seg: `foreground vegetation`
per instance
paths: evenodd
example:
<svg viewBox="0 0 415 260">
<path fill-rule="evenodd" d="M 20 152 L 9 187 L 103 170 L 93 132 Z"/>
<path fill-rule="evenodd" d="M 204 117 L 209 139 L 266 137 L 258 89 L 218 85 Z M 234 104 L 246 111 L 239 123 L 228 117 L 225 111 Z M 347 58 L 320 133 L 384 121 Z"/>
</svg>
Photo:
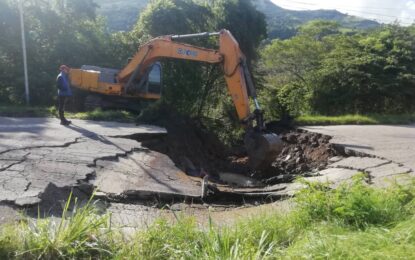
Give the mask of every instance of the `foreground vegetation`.
<svg viewBox="0 0 415 260">
<path fill-rule="evenodd" d="M 369 125 L 378 124 L 409 124 L 415 122 L 415 114 L 386 115 L 378 114 L 373 114 L 369 115 L 353 115 L 333 116 L 311 115 L 306 115 L 300 116 L 295 119 L 295 123 L 298 125 L 343 125 L 348 124 L 352 125 L 355 124 L 364 125 L 371 124 Z"/>
<path fill-rule="evenodd" d="M 106 110 L 96 109 L 96 110 L 84 112 L 70 113 L 65 113 L 66 118 L 77 119 L 87 120 L 102 121 L 111 121 L 125 123 L 135 123 L 135 122 L 137 115 L 131 112 L 126 111 L 122 110 Z M 56 115 L 56 111 L 54 114 Z"/>
<path fill-rule="evenodd" d="M 415 122 L 415 114 L 387 115 L 374 114 L 370 115 L 355 115 L 333 116 L 311 115 L 304 115 L 295 118 L 294 123 L 296 125 L 333 125 L 356 124 L 362 125 L 365 124 L 409 124 Z M 132 112 L 121 110 L 106 110 L 96 109 L 96 110 L 84 112 L 66 112 L 65 114 L 68 119 L 76 119 L 102 121 L 111 121 L 127 123 L 134 123 L 137 121 L 138 115 Z M 58 117 L 56 107 L 5 106 L 0 106 L 0 116 L 9 117 Z"/>
<path fill-rule="evenodd" d="M 106 110 L 96 109 L 96 110 L 84 112 L 65 112 L 65 117 L 72 119 L 92 120 L 97 121 L 110 121 L 126 123 L 135 123 L 136 117 L 134 113 L 122 110 Z M 41 107 L 19 106 L 0 106 L 0 116 L 9 117 L 58 117 L 58 113 L 56 107 Z"/>
<path fill-rule="evenodd" d="M 220 227 L 210 222 L 206 228 L 200 228 L 192 218 L 180 218 L 173 224 L 161 219 L 157 221 L 145 230 L 138 231 L 132 239 L 126 239 L 108 224 L 108 215 L 97 216 L 91 201 L 85 206 L 69 212 L 69 202 L 65 208 L 62 220 L 57 222 L 51 219 L 27 220 L 15 225 L 1 227 L 0 240 L 0 258 L 29 259 L 70 259 L 77 258 L 120 259 L 275 259 L 283 258 L 318 259 L 410 259 L 415 257 L 415 189 L 413 185 L 408 187 L 394 186 L 388 189 L 375 189 L 364 184 L 362 176 L 357 176 L 352 183 L 345 183 L 335 190 L 330 190 L 327 184 L 307 184 L 307 188 L 300 192 L 294 200 L 296 208 L 286 214 L 272 212 L 244 220 L 232 226 Z"/>
<path fill-rule="evenodd" d="M 301 27 L 299 32 L 296 36 L 286 40 L 275 40 L 262 50 L 266 79 L 266 86 L 261 95 L 265 108 L 270 116 L 278 118 L 280 114 L 287 113 L 292 115 L 313 114 L 332 116 L 348 114 L 396 114 L 413 113 L 415 109 L 413 100 L 415 96 L 415 70 L 411 65 L 414 58 L 415 26 L 403 27 L 396 25 L 389 25 L 377 29 L 360 32 L 343 32 L 335 22 L 319 21 L 313 21 Z"/>
</svg>

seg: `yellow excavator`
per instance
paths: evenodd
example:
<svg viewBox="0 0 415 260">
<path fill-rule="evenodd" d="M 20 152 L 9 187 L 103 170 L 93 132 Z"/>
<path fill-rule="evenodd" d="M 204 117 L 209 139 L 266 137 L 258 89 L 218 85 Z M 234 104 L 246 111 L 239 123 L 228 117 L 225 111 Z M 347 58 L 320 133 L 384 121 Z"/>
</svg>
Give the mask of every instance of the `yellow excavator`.
<svg viewBox="0 0 415 260">
<path fill-rule="evenodd" d="M 71 69 L 69 75 L 71 85 L 82 90 L 107 96 L 152 100 L 161 99 L 162 82 L 161 78 L 162 70 L 160 59 L 167 58 L 196 61 L 222 65 L 225 79 L 238 116 L 246 131 L 244 141 L 251 167 L 255 169 L 262 169 L 270 164 L 282 150 L 282 142 L 276 134 L 266 132 L 262 111 L 258 102 L 252 79 L 246 63 L 246 59 L 240 48 L 238 43 L 229 31 L 224 29 L 219 32 L 161 36 L 153 39 L 140 47 L 137 52 L 125 67 L 120 70 L 103 68 L 92 66 L 83 66 L 79 69 Z M 212 37 L 219 36 L 219 49 L 217 50 L 199 47 L 177 41 L 181 39 L 204 37 Z M 251 113 L 249 96 L 253 101 L 256 110 Z"/>
</svg>

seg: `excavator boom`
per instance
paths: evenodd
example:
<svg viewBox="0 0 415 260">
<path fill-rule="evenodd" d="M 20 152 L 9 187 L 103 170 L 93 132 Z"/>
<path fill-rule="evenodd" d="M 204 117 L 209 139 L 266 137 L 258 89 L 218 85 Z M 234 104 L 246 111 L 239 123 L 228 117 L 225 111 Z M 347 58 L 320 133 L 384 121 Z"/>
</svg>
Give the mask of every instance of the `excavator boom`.
<svg viewBox="0 0 415 260">
<path fill-rule="evenodd" d="M 252 167 L 258 169 L 268 165 L 282 149 L 282 143 L 276 134 L 266 133 L 261 109 L 256 98 L 256 92 L 246 63 L 246 59 L 239 47 L 238 43 L 228 30 L 221 30 L 220 32 L 183 35 L 171 35 L 158 37 L 153 39 L 140 47 L 128 64 L 114 75 L 112 84 L 99 81 L 99 75 L 89 80 L 82 80 L 91 77 L 91 72 L 83 70 L 71 70 L 70 75 L 71 83 L 76 87 L 94 92 L 110 95 L 116 95 L 126 97 L 134 97 L 148 99 L 156 99 L 160 97 L 155 93 L 143 92 L 143 85 L 147 80 L 152 67 L 158 61 L 164 58 L 188 60 L 214 64 L 222 64 L 226 83 L 240 121 L 246 130 L 245 143 Z M 176 41 L 179 39 L 219 36 L 219 50 L 207 49 Z M 251 114 L 249 96 L 254 100 L 255 110 Z"/>
</svg>

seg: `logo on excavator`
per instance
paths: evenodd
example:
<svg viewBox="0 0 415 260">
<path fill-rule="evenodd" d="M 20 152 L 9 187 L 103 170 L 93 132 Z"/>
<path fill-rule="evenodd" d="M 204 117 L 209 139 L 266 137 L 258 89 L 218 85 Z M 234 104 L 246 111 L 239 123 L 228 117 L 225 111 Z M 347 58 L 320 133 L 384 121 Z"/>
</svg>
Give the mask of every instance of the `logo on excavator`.
<svg viewBox="0 0 415 260">
<path fill-rule="evenodd" d="M 196 57 L 198 56 L 198 52 L 196 51 L 185 49 L 179 48 L 177 52 L 179 55 L 183 55 L 188 56 Z"/>
</svg>

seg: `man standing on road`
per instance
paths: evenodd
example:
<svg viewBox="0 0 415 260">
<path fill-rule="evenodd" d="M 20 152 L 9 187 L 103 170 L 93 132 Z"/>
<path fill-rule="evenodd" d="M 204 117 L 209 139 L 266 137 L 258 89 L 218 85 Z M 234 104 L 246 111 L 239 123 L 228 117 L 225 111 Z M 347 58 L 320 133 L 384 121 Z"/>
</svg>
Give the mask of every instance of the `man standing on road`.
<svg viewBox="0 0 415 260">
<path fill-rule="evenodd" d="M 72 95 L 71 86 L 70 88 L 69 77 L 68 79 L 70 69 L 69 67 L 65 65 L 61 65 L 59 69 L 60 69 L 60 72 L 58 76 L 57 75 L 56 85 L 58 89 L 59 109 L 59 116 L 61 121 L 60 124 L 63 125 L 69 125 L 71 122 L 64 117 L 64 111 L 67 100 Z"/>
</svg>

